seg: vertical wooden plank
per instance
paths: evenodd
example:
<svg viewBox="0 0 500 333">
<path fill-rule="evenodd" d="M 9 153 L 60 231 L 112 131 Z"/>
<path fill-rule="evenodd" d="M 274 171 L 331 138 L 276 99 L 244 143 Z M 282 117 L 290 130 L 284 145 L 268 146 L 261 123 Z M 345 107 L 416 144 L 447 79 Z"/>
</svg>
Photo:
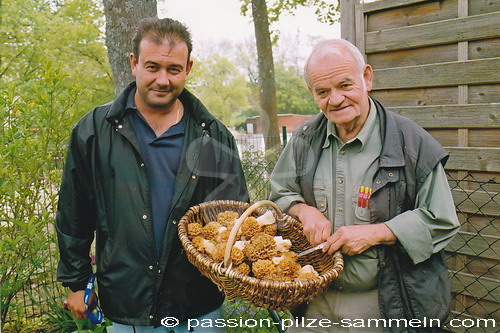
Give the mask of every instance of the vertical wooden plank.
<svg viewBox="0 0 500 333">
<path fill-rule="evenodd" d="M 360 4 L 355 6 L 355 14 L 356 36 L 356 40 L 355 44 L 361 52 L 366 62 L 367 56 L 365 52 L 365 44 L 366 22 L 366 18 L 365 14 L 363 10 L 363 6 L 364 5 Z"/>
<path fill-rule="evenodd" d="M 468 60 L 468 42 L 467 41 L 463 42 L 458 42 L 458 61 L 463 61 Z M 458 85 L 458 104 L 468 104 L 468 85 Z M 463 147 L 468 147 L 468 129 L 464 128 L 462 129 L 458 129 L 458 146 Z M 468 13 L 468 0 L 458 0 L 458 17 L 460 18 L 467 17 Z M 458 175 L 464 177 L 465 174 Z M 466 173 L 464 171 L 460 173 Z"/>
<path fill-rule="evenodd" d="M 461 147 L 468 147 L 468 129 L 466 128 L 461 128 L 459 129 L 458 130 L 458 146 Z M 462 175 L 460 176 L 464 176 L 466 175 Z"/>
<path fill-rule="evenodd" d="M 340 2 L 341 8 L 341 14 L 340 18 L 341 28 L 341 38 L 349 41 L 354 44 L 356 43 L 356 37 L 355 14 L 355 6 L 359 4 L 361 0 L 344 0 Z"/>
<path fill-rule="evenodd" d="M 468 147 L 468 128 L 458 128 L 458 140 L 457 145 L 460 147 Z M 458 104 L 467 104 L 468 100 L 468 85 L 458 85 Z M 458 42 L 458 61 L 464 60 L 468 60 L 468 42 Z M 458 0 L 458 18 L 466 17 L 468 12 L 468 0 Z M 460 308 L 454 309 L 462 312 L 466 309 L 466 295 L 457 294 L 455 297 L 457 301 L 455 304 Z M 456 256 L 457 264 L 461 266 L 460 271 L 465 271 L 468 260 L 467 256 L 463 254 L 457 254 Z M 469 228 L 467 222 L 470 214 L 460 214 L 460 218 L 459 218 L 462 228 Z M 467 171 L 458 171 L 458 178 L 464 178 L 467 176 Z M 468 183 L 464 185 L 467 187 Z"/>
</svg>

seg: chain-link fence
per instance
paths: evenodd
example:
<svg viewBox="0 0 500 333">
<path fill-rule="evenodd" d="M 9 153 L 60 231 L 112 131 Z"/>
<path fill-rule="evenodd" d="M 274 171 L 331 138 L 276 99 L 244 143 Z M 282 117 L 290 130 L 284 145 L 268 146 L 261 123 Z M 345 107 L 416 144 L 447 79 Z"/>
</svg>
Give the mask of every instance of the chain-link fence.
<svg viewBox="0 0 500 333">
<path fill-rule="evenodd" d="M 470 332 L 494 332 L 493 325 L 497 327 L 500 322 L 500 224 L 499 216 L 500 210 L 500 184 L 496 179 L 478 180 L 472 174 L 468 174 L 463 177 L 449 175 L 449 183 L 452 190 L 458 215 L 461 222 L 461 228 L 447 249 L 447 261 L 452 277 L 452 290 L 454 296 L 450 321 L 447 326 L 453 332 L 465 331 Z M 478 319 L 488 319 L 479 327 L 457 327 L 453 324 L 461 322 L 471 324 L 477 322 Z"/>
<path fill-rule="evenodd" d="M 462 226 L 458 234 L 447 248 L 447 261 L 452 278 L 453 301 L 451 314 L 446 327 L 453 332 L 492 332 L 493 322 L 498 327 L 500 316 L 500 283 L 500 243 L 499 239 L 500 183 L 493 179 L 477 179 L 471 174 L 460 177 L 454 174 L 449 174 L 449 182 Z M 54 279 L 57 254 L 55 243 L 50 248 L 53 254 L 53 260 L 43 268 L 33 273 L 32 277 L 15 296 L 11 303 L 6 321 L 28 322 L 34 321 L 56 304 L 62 304 L 63 290 Z M 277 160 L 278 153 L 267 154 L 261 149 L 248 149 L 242 152 L 242 162 L 249 189 L 252 202 L 267 198 L 269 194 L 269 175 Z M 225 318 L 252 318 L 261 323 L 276 323 L 266 310 L 238 300 L 234 303 L 225 302 Z M 254 327 L 247 327 L 240 330 L 229 330 L 229 332 L 278 332 L 276 327 L 263 329 L 259 324 Z M 288 318 L 291 314 L 287 311 L 278 313 L 279 318 Z M 457 326 L 453 319 L 459 319 L 461 324 Z M 47 226 L 47 230 L 53 232 L 53 226 Z M 478 320 L 489 320 L 478 325 Z"/>
</svg>

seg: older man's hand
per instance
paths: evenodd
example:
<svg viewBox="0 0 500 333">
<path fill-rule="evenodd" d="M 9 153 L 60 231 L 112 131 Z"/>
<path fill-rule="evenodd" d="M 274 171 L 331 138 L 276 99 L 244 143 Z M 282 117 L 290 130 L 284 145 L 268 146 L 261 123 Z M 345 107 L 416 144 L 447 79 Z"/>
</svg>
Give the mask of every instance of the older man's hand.
<svg viewBox="0 0 500 333">
<path fill-rule="evenodd" d="M 303 231 L 309 242 L 314 246 L 326 241 L 331 234 L 332 229 L 332 225 L 330 221 L 315 207 L 300 203 L 293 206 L 288 210 L 288 214 L 296 217 L 302 223 L 303 227 Z"/>
<path fill-rule="evenodd" d="M 338 250 L 350 256 L 361 253 L 371 247 L 382 244 L 386 244 L 389 245 L 394 244 L 397 238 L 394 234 L 384 223 L 380 224 L 360 225 L 345 226 L 340 228 L 332 235 L 328 239 L 326 243 L 323 247 L 323 251 L 333 255 Z"/>
</svg>

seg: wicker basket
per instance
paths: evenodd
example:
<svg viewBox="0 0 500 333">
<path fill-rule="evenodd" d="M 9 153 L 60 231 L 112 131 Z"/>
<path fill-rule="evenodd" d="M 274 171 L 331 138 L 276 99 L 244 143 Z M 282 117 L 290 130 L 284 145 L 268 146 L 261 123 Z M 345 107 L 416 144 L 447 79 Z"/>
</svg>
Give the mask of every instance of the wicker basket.
<svg viewBox="0 0 500 333">
<path fill-rule="evenodd" d="M 319 274 L 318 278 L 303 281 L 281 282 L 259 279 L 238 273 L 227 265 L 237 229 L 247 216 L 261 216 L 265 211 L 261 206 L 270 206 L 274 208 L 274 214 L 277 221 L 277 234 L 291 240 L 292 244 L 291 251 L 299 253 L 312 247 L 303 234 L 301 223 L 289 216 L 281 213 L 278 207 L 271 201 L 260 201 L 250 207 L 247 203 L 225 200 L 218 200 L 204 203 L 191 207 L 179 222 L 178 231 L 180 239 L 185 249 L 188 260 L 205 276 L 211 279 L 226 296 L 228 300 L 232 301 L 238 298 L 248 301 L 257 306 L 280 311 L 293 308 L 304 302 L 309 301 L 324 291 L 343 269 L 343 259 L 340 253 L 331 256 L 321 251 L 315 251 L 298 259 L 302 266 L 308 264 L 312 265 Z M 229 237 L 224 263 L 217 263 L 196 250 L 187 234 L 187 224 L 195 222 L 204 225 L 217 219 L 217 214 L 228 210 L 237 212 L 240 216 Z"/>
</svg>

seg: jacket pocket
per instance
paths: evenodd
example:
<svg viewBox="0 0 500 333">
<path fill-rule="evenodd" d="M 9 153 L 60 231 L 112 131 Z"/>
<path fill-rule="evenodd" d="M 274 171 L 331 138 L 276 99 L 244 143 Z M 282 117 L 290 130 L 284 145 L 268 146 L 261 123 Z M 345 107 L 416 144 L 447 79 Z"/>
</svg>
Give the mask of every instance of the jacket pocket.
<svg viewBox="0 0 500 333">
<path fill-rule="evenodd" d="M 110 263 L 110 259 L 112 256 L 113 246 L 113 242 L 111 238 L 108 238 L 105 242 L 103 247 L 102 248 L 97 250 L 97 255 L 96 260 L 98 272 L 101 274 L 105 272 L 109 267 Z"/>
<path fill-rule="evenodd" d="M 452 296 L 451 289 L 451 280 L 444 259 L 443 251 L 431 255 L 433 256 L 421 263 L 414 265 L 406 255 L 400 254 L 400 260 L 403 261 L 401 274 L 406 288 L 406 293 L 413 310 L 414 318 L 421 319 L 429 318 L 438 319 L 443 323 L 446 319 L 450 311 L 451 301 Z"/>
</svg>

